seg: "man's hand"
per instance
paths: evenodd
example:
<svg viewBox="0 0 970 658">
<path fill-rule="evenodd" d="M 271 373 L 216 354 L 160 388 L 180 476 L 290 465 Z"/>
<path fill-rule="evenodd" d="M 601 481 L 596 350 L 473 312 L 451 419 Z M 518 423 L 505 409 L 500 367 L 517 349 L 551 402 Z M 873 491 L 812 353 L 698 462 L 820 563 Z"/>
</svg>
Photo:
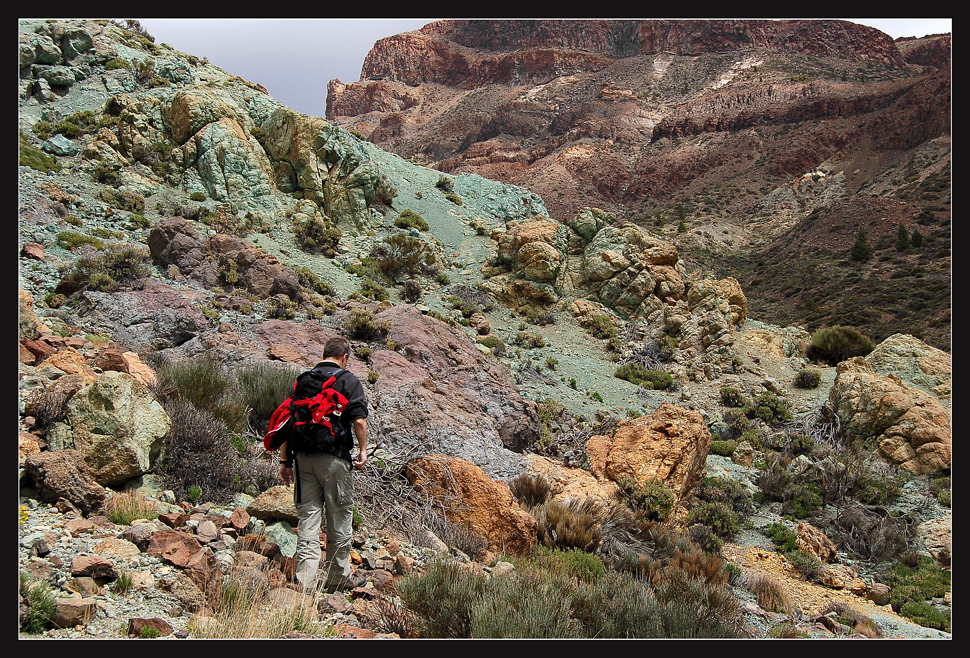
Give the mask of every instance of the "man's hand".
<svg viewBox="0 0 970 658">
<path fill-rule="evenodd" d="M 290 486 L 294 482 L 293 469 L 287 466 L 281 466 L 279 474 L 285 486 Z"/>
<path fill-rule="evenodd" d="M 366 463 L 368 458 L 366 452 L 361 452 L 358 456 L 353 462 L 354 467 L 360 469 L 364 467 Z"/>
</svg>

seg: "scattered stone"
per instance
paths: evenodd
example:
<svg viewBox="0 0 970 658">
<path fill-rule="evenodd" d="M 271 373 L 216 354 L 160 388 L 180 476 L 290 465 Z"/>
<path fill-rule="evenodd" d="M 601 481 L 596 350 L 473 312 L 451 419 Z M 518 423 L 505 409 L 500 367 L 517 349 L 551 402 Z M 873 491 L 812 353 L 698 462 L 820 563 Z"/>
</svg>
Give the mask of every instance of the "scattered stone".
<svg viewBox="0 0 970 658">
<path fill-rule="evenodd" d="M 117 579 L 119 574 L 116 568 L 112 562 L 105 558 L 97 555 L 81 555 L 74 558 L 71 564 L 71 574 L 74 576 L 89 576 L 93 578 L 103 578 L 113 580 Z"/>
<path fill-rule="evenodd" d="M 93 598 L 57 598 L 56 603 L 56 610 L 51 621 L 56 628 L 71 628 L 88 625 L 94 618 L 97 608 L 97 600 Z"/>
<path fill-rule="evenodd" d="M 172 634 L 174 630 L 170 624 L 161 618 L 156 617 L 152 618 L 133 618 L 129 620 L 127 631 L 129 636 L 137 637 L 141 637 L 145 636 L 148 629 L 152 630 L 159 637 L 166 637 Z"/>
</svg>

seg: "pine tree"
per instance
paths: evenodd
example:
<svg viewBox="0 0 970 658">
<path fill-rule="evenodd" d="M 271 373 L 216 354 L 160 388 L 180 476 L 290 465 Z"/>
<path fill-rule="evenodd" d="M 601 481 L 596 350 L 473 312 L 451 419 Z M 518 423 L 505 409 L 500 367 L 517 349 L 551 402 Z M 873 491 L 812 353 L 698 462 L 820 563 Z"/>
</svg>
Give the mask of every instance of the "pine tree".
<svg viewBox="0 0 970 658">
<path fill-rule="evenodd" d="M 911 245 L 911 237 L 905 225 L 901 224 L 897 232 L 897 238 L 896 249 L 899 251 L 906 251 Z"/>
<path fill-rule="evenodd" d="M 922 247 L 924 238 L 918 229 L 914 229 L 910 237 L 910 242 L 911 246 L 915 249 L 919 249 Z"/>
<path fill-rule="evenodd" d="M 850 255 L 853 260 L 862 262 L 870 260 L 873 253 L 873 249 L 867 239 L 866 233 L 864 228 L 860 228 L 857 234 L 855 243 L 850 251 Z"/>
</svg>

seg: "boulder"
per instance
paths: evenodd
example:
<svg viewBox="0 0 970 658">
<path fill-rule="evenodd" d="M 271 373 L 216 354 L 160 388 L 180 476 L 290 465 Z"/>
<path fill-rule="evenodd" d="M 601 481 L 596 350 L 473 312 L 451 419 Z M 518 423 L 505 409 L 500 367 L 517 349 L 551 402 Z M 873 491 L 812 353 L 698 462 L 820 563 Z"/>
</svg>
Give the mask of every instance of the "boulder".
<svg viewBox="0 0 970 658">
<path fill-rule="evenodd" d="M 35 339 L 42 335 L 53 333 L 50 328 L 43 324 L 38 318 L 33 310 L 33 297 L 27 290 L 19 289 L 19 314 L 18 329 L 20 338 L 24 338 Z"/>
<path fill-rule="evenodd" d="M 86 626 L 93 620 L 97 610 L 97 599 L 92 598 L 59 598 L 55 599 L 56 608 L 51 620 L 53 625 L 57 628 L 73 628 L 79 626 Z"/>
<path fill-rule="evenodd" d="M 952 515 L 948 513 L 922 523 L 917 527 L 917 537 L 931 557 L 943 566 L 950 566 L 952 541 Z"/>
<path fill-rule="evenodd" d="M 79 450 L 67 449 L 55 451 L 42 452 L 28 456 L 25 461 L 25 471 L 33 481 L 41 499 L 50 502 L 55 502 L 62 498 L 68 500 L 86 514 L 94 513 L 102 509 L 106 499 L 106 491 L 94 478 L 90 468 L 85 462 L 83 454 Z"/>
<path fill-rule="evenodd" d="M 158 530 L 152 534 L 152 539 L 145 552 L 150 556 L 159 558 L 164 561 L 179 567 L 186 567 L 194 555 L 203 549 L 194 536 L 174 530 Z"/>
<path fill-rule="evenodd" d="M 816 556 L 824 563 L 829 563 L 836 562 L 838 559 L 836 546 L 823 532 L 806 522 L 800 522 L 796 528 L 798 535 L 796 542 L 798 548 L 806 551 Z"/>
<path fill-rule="evenodd" d="M 59 423 L 51 432 L 58 438 L 49 440 L 52 448 L 72 445 L 82 453 L 96 480 L 103 485 L 118 484 L 149 471 L 158 457 L 171 424 L 167 414 L 146 386 L 127 374 L 109 370 L 75 394 L 67 404 L 67 423 Z"/>
<path fill-rule="evenodd" d="M 147 636 L 149 629 L 158 637 L 166 637 L 170 635 L 175 631 L 169 623 L 162 619 L 157 617 L 151 618 L 136 618 L 129 619 L 127 630 L 128 635 L 134 637 L 140 637 Z"/>
<path fill-rule="evenodd" d="M 895 374 L 908 386 L 933 395 L 942 406 L 949 408 L 951 397 L 951 356 L 947 353 L 931 346 L 910 335 L 902 334 L 894 334 L 880 343 L 865 359 L 876 374 L 883 376 Z"/>
<path fill-rule="evenodd" d="M 488 477 L 483 470 L 464 459 L 442 455 L 430 455 L 408 462 L 406 473 L 409 482 L 420 492 L 435 499 L 443 505 L 447 519 L 484 537 L 493 551 L 503 551 L 516 555 L 524 555 L 530 552 L 536 541 L 537 524 L 533 517 L 519 508 L 507 486 Z"/>
<path fill-rule="evenodd" d="M 245 510 L 250 516 L 268 522 L 279 520 L 285 521 L 294 526 L 298 523 L 298 514 L 294 502 L 294 488 L 281 485 L 277 485 L 264 492 L 250 503 Z"/>
<path fill-rule="evenodd" d="M 440 453 L 463 457 L 476 464 L 492 477 L 507 478 L 519 474 L 527 464 L 527 459 L 510 451 L 523 451 L 540 437 L 537 404 L 520 396 L 508 367 L 483 355 L 464 333 L 420 312 L 410 305 L 400 305 L 378 313 L 376 318 L 391 322 L 389 337 L 397 346 L 398 351 L 376 350 L 371 354 L 371 364 L 381 375 L 374 388 L 381 402 L 369 421 L 377 426 L 379 435 L 389 446 L 403 450 L 418 449 L 425 453 Z"/>
<path fill-rule="evenodd" d="M 586 447 L 590 457 L 593 475 L 617 482 L 627 479 L 641 486 L 652 480 L 658 480 L 671 489 L 679 501 L 686 499 L 703 477 L 711 442 L 711 433 L 699 412 L 683 409 L 665 401 L 652 415 L 620 422 L 611 436 L 596 435 L 590 438 Z"/>
<path fill-rule="evenodd" d="M 896 374 L 878 375 L 863 357 L 854 357 L 838 364 L 836 378 L 829 395 L 829 404 L 836 412 L 847 434 L 854 439 L 874 442 L 884 457 L 914 473 L 930 473 L 950 468 L 951 458 L 951 415 L 937 401 L 935 397 L 918 389 L 909 387 Z"/>
<path fill-rule="evenodd" d="M 71 567 L 71 574 L 74 576 L 86 576 L 94 578 L 101 578 L 113 580 L 118 578 L 119 574 L 113 563 L 109 560 L 99 555 L 79 555 L 72 560 Z"/>
</svg>

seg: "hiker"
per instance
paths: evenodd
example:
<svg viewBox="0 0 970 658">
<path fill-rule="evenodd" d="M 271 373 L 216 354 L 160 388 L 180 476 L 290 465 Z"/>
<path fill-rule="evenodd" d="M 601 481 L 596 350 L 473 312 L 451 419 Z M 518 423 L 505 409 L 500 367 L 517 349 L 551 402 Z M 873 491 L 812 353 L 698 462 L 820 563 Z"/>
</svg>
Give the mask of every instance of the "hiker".
<svg viewBox="0 0 970 658">
<path fill-rule="evenodd" d="M 296 428 L 290 438 L 280 448 L 280 476 L 286 486 L 295 483 L 294 499 L 299 516 L 296 577 L 304 588 L 315 588 L 321 553 L 319 535 L 322 513 L 326 509 L 326 579 L 322 587 L 329 592 L 364 585 L 365 578 L 351 578 L 350 555 L 352 531 L 353 497 L 352 467 L 361 468 L 367 463 L 367 409 L 363 386 L 357 377 L 345 369 L 349 359 L 350 345 L 346 338 L 336 337 L 327 341 L 324 348 L 323 361 L 299 378 L 294 388 L 295 397 L 301 382 L 315 380 L 318 387 L 332 377 L 337 377 L 330 387 L 347 399 L 342 411 L 327 417 L 332 423 L 333 432 L 315 422 Z M 353 440 L 356 436 L 359 453 L 355 460 L 352 456 Z M 315 375 L 315 379 L 307 379 L 308 375 Z"/>
</svg>

